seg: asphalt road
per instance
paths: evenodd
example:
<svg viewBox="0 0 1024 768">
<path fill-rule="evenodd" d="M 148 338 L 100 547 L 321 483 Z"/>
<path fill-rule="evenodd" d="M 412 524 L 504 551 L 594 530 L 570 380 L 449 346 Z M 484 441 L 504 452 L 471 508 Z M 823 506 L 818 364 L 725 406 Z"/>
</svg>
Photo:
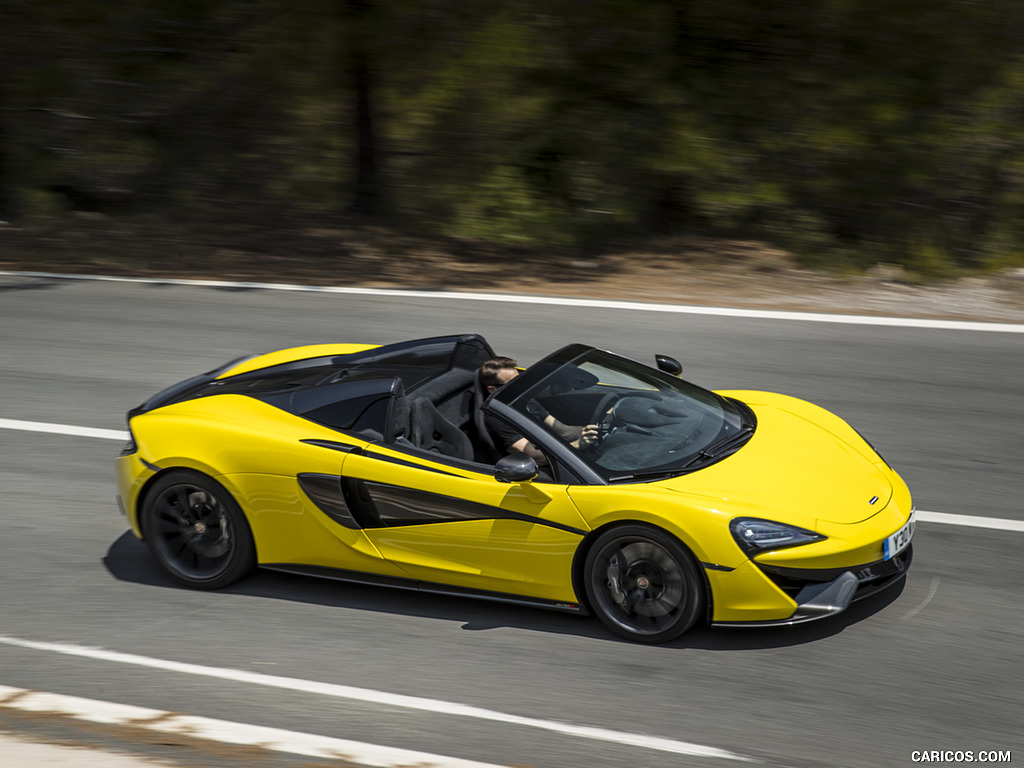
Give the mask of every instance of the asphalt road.
<svg viewBox="0 0 1024 768">
<path fill-rule="evenodd" d="M 120 446 L 109 440 L 0 429 L 0 638 L 102 649 L 154 659 L 337 686 L 319 691 L 267 685 L 264 678 L 234 679 L 0 642 L 0 684 L 405 748 L 496 764 L 562 768 L 724 766 L 738 760 L 666 752 L 650 740 L 627 746 L 605 737 L 624 732 L 714 748 L 770 766 L 866 768 L 911 765 L 914 750 L 1009 750 L 1024 757 L 1024 557 L 1024 532 L 921 523 L 915 537 L 915 564 L 904 587 L 856 605 L 835 620 L 797 627 L 755 631 L 697 629 L 671 645 L 650 647 L 618 641 L 594 619 L 261 573 L 221 593 L 194 592 L 173 586 L 129 532 L 114 503 L 113 460 Z M 707 387 L 779 390 L 829 407 L 855 425 L 905 477 L 921 510 L 1023 520 L 1024 334 L 847 325 L 413 298 L 390 298 L 5 278 L 0 284 L 0 418 L 121 430 L 125 411 L 166 385 L 245 353 L 327 341 L 386 342 L 452 332 L 479 331 L 501 352 L 528 364 L 565 342 L 589 342 L 648 361 L 660 351 L 682 359 L 686 377 Z M 340 685 L 476 707 L 510 716 L 488 719 L 460 714 L 455 707 L 410 708 L 385 697 L 369 702 Z M 563 733 L 545 723 L 589 726 L 593 732 Z M 226 759 L 223 746 L 206 764 Z"/>
</svg>

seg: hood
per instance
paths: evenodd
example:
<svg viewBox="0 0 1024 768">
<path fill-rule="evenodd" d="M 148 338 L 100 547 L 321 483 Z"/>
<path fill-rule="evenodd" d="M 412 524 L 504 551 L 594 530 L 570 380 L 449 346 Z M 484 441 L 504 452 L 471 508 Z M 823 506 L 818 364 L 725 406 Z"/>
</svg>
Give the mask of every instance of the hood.
<svg viewBox="0 0 1024 768">
<path fill-rule="evenodd" d="M 750 441 L 734 454 L 701 470 L 657 483 L 661 487 L 681 492 L 722 499 L 763 508 L 765 516 L 785 522 L 801 523 L 789 516 L 803 518 L 805 524 L 811 520 L 843 524 L 857 523 L 873 516 L 885 508 L 892 494 L 892 485 L 880 459 L 872 461 L 868 451 L 852 446 L 827 429 L 823 424 L 840 420 L 830 413 L 820 422 L 810 413 L 799 415 L 786 408 L 784 401 L 772 405 L 749 403 L 758 418 L 758 426 Z"/>
</svg>

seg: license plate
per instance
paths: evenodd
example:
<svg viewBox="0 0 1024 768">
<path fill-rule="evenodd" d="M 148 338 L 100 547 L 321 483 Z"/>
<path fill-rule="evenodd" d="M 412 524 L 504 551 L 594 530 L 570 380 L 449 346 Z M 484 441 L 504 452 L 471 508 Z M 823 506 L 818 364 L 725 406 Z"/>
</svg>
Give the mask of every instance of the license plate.
<svg viewBox="0 0 1024 768">
<path fill-rule="evenodd" d="M 912 511 L 910 518 L 904 526 L 885 540 L 883 544 L 883 560 L 888 560 L 898 554 L 909 546 L 914 532 L 916 512 Z"/>
</svg>

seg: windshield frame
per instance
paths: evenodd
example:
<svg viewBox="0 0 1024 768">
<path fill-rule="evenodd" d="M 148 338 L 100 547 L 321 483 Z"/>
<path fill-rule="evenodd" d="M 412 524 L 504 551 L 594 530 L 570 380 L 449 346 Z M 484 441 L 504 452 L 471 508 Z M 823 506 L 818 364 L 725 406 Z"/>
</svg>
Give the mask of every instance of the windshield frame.
<svg viewBox="0 0 1024 768">
<path fill-rule="evenodd" d="M 543 431 L 546 444 L 563 447 L 590 470 L 587 475 L 600 476 L 602 483 L 647 482 L 695 472 L 732 454 L 746 443 L 756 427 L 756 420 L 752 411 L 744 404 L 635 360 L 587 345 L 573 344 L 559 350 L 531 366 L 492 395 L 488 403 L 507 414 L 516 413 L 518 420 L 528 420 L 536 433 Z M 570 447 L 547 427 L 527 413 L 526 404 L 538 396 L 542 396 L 554 378 L 560 374 L 578 375 L 569 370 L 587 363 L 608 368 L 647 385 L 695 401 L 703 408 L 714 407 L 721 411 L 721 426 L 716 433 L 691 450 L 675 455 L 668 461 L 625 469 L 603 466 L 598 461 L 599 457 Z M 725 442 L 729 443 L 728 449 L 713 454 L 703 449 Z M 613 389 L 628 388 L 620 383 L 606 385 Z"/>
</svg>

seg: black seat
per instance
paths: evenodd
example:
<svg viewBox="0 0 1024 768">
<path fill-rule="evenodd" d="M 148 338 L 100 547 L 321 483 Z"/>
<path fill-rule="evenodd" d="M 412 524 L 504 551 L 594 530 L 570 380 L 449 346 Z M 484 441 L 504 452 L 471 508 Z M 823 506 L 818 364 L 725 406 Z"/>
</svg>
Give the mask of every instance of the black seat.
<svg viewBox="0 0 1024 768">
<path fill-rule="evenodd" d="M 411 397 L 427 399 L 432 402 L 446 419 L 462 429 L 472 419 L 474 376 L 472 370 L 452 369 L 418 387 L 410 393 Z"/>
<path fill-rule="evenodd" d="M 494 464 L 503 454 L 497 450 L 492 436 L 486 425 L 485 417 L 482 407 L 489 394 L 482 380 L 480 370 L 475 371 L 472 410 L 472 419 L 469 426 L 472 440 L 477 447 L 476 454 L 476 460 L 482 463 Z"/>
<path fill-rule="evenodd" d="M 395 442 L 403 439 L 407 439 L 410 431 L 410 407 L 408 399 L 404 394 L 400 379 L 397 384 L 394 397 L 391 404 L 385 437 L 385 442 Z"/>
<path fill-rule="evenodd" d="M 469 437 L 450 421 L 446 419 L 430 400 L 423 398 L 416 398 L 410 405 L 410 439 L 415 447 L 456 458 L 470 460 L 474 458 L 473 446 Z"/>
</svg>

